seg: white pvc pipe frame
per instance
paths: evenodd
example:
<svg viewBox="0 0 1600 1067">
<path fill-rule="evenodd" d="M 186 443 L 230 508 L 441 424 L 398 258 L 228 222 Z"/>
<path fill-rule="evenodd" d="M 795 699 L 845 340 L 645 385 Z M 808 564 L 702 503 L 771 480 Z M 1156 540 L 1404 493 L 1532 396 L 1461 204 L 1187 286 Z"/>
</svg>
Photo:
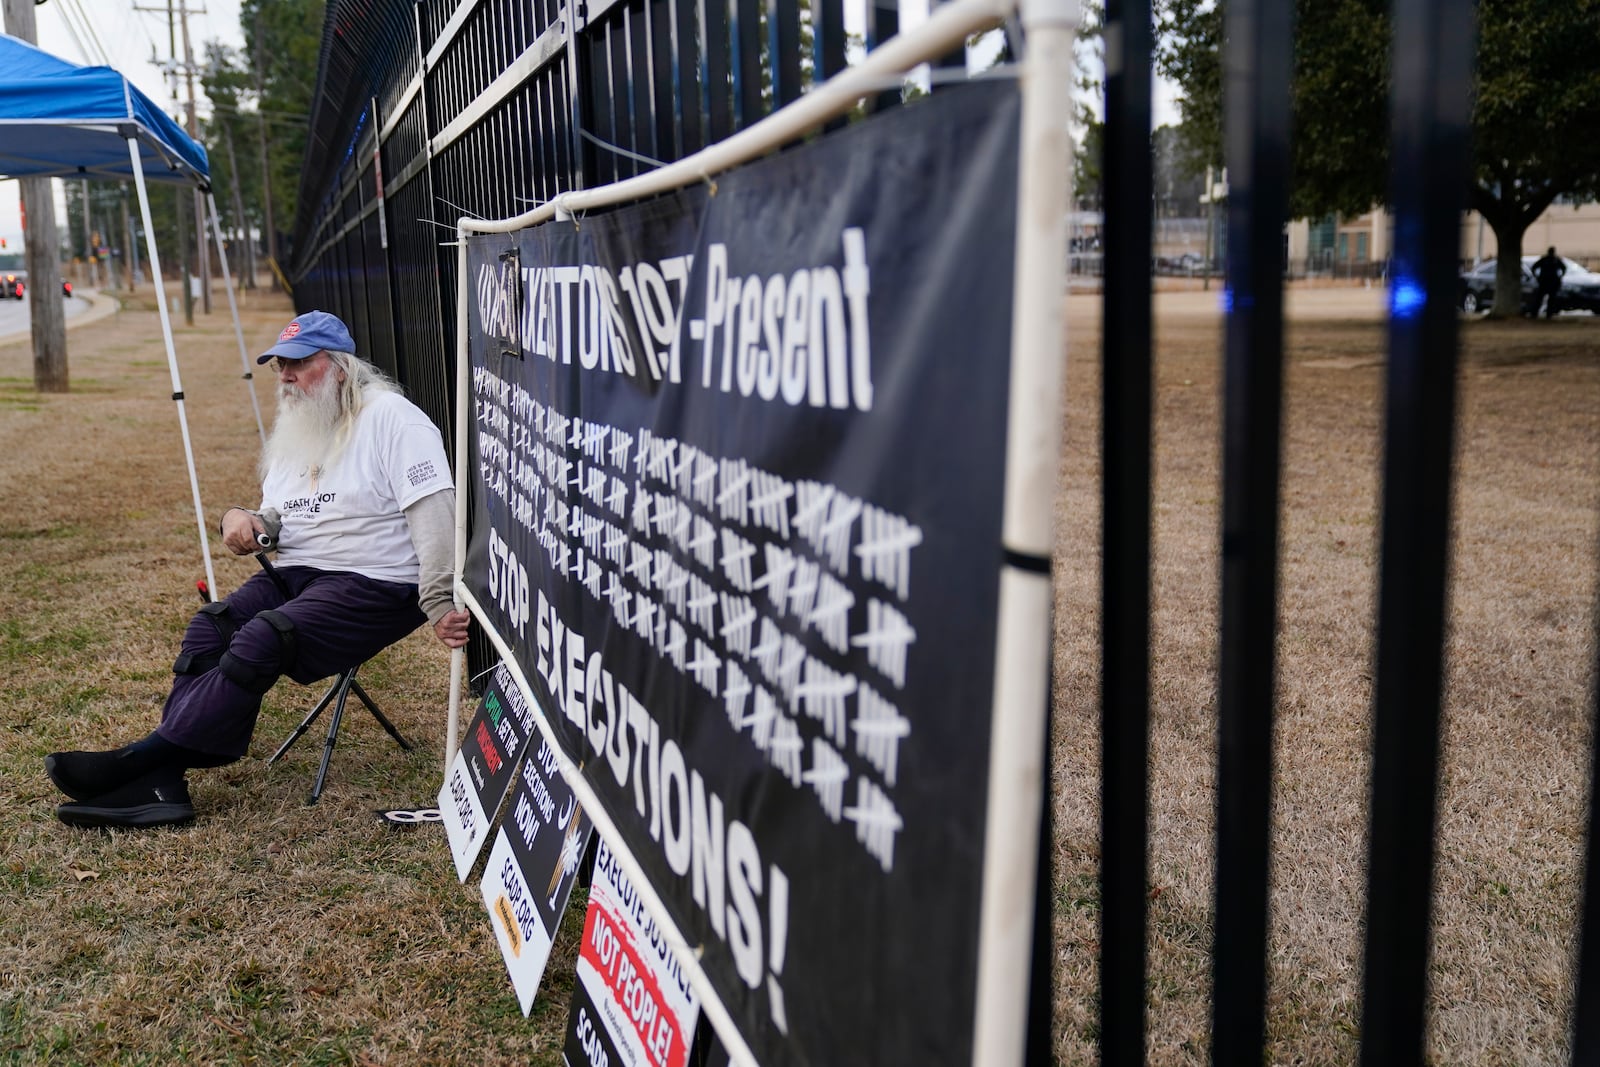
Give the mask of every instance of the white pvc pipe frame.
<svg viewBox="0 0 1600 1067">
<path fill-rule="evenodd" d="M 1068 128 L 1073 42 L 1081 20 L 1080 0 L 1019 0 L 1027 51 L 1021 70 L 1022 107 L 1007 454 L 1002 543 L 1014 556 L 1045 562 L 1051 559 L 1066 335 L 1064 314 L 1066 228 L 1072 145 Z M 1007 565 L 1001 570 L 972 1063 L 1016 1066 L 1024 1063 L 1039 837 L 1048 767 L 1047 730 L 1052 594 L 1048 569 Z M 477 617 L 534 709 L 539 705 L 513 654 L 464 583 L 467 528 L 467 426 L 469 393 L 467 239 L 470 233 L 506 233 L 577 212 L 624 203 L 688 185 L 755 158 L 834 117 L 883 87 L 884 79 L 963 45 L 969 35 L 996 25 L 1019 8 L 1009 0 L 955 0 L 936 9 L 926 23 L 889 41 L 799 100 L 722 142 L 655 171 L 596 189 L 565 193 L 529 212 L 506 220 L 458 219 L 455 596 Z M 576 764 L 566 757 L 541 710 L 534 719 L 557 756 L 561 772 L 613 852 L 671 947 L 734 1064 L 751 1065 L 757 1062 L 698 963 L 698 954 L 682 935 Z M 452 654 L 445 772 L 457 746 L 464 652 Z"/>
<path fill-rule="evenodd" d="M 146 239 L 147 254 L 155 287 L 174 400 L 176 404 L 206 577 L 207 594 L 212 601 L 217 599 L 217 589 L 197 475 L 170 319 L 137 134 L 126 136 Z M 242 376 L 249 396 L 263 447 L 265 443 L 264 424 L 253 384 L 253 375 L 249 362 L 213 193 L 206 192 L 211 222 L 228 296 L 232 318 L 244 372 Z"/>
</svg>

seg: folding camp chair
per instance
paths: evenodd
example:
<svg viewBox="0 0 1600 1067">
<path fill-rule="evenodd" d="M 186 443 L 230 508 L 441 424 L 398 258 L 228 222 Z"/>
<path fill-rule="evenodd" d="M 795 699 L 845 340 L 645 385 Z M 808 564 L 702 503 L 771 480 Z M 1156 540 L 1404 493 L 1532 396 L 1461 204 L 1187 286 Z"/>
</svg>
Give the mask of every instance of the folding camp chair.
<svg viewBox="0 0 1600 1067">
<path fill-rule="evenodd" d="M 317 803 L 323 790 L 348 697 L 354 693 L 403 751 L 411 751 L 413 747 L 374 703 L 356 679 L 356 675 L 361 665 L 359 664 L 335 676 L 329 689 L 268 761 L 269 765 L 277 762 L 300 737 L 304 735 L 323 710 L 332 702 L 334 708 L 322 754 L 320 767 L 313 788 L 306 801 L 308 805 Z"/>
</svg>

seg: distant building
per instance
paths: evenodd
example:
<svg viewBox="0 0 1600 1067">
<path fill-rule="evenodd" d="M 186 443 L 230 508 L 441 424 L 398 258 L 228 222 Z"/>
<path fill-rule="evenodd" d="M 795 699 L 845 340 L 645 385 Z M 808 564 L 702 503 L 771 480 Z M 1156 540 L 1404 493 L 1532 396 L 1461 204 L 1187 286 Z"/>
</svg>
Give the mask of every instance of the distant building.
<svg viewBox="0 0 1600 1067">
<path fill-rule="evenodd" d="M 1358 216 L 1330 215 L 1318 220 L 1293 220 L 1286 228 L 1289 271 L 1292 276 L 1379 277 L 1384 273 L 1384 266 L 1393 251 L 1393 216 L 1381 208 Z M 1524 232 L 1522 254 L 1537 254 L 1554 245 L 1563 255 L 1591 266 L 1600 265 L 1600 203 L 1576 204 L 1559 200 L 1539 216 Z M 1496 256 L 1497 248 L 1494 232 L 1478 213 L 1469 211 L 1463 217 L 1460 257 L 1465 265 Z"/>
<path fill-rule="evenodd" d="M 1541 254 L 1551 246 L 1556 247 L 1561 255 L 1578 261 L 1591 268 L 1600 266 L 1600 203 L 1575 203 L 1560 199 L 1543 212 L 1523 233 L 1522 254 Z M 1475 211 L 1464 215 L 1460 258 L 1470 263 L 1497 256 L 1497 243 L 1493 231 Z"/>
<path fill-rule="evenodd" d="M 1377 210 L 1358 216 L 1329 215 L 1317 220 L 1292 220 L 1286 228 L 1288 267 L 1291 276 L 1370 277 L 1381 276 L 1393 244 L 1393 222 L 1386 211 Z"/>
</svg>

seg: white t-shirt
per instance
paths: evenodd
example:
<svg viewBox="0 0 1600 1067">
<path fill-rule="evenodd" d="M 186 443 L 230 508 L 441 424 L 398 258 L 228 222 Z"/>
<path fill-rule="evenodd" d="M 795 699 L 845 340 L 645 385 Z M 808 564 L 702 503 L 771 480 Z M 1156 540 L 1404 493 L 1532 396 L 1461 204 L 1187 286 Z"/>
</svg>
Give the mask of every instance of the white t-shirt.
<svg viewBox="0 0 1600 1067">
<path fill-rule="evenodd" d="M 378 580 L 416 584 L 419 580 L 419 565 L 403 510 L 426 496 L 451 487 L 450 471 L 439 431 L 420 409 L 397 393 L 369 390 L 347 446 L 327 469 L 291 471 L 280 465 L 270 470 L 264 480 L 262 509 L 275 508 L 282 518 L 277 560 L 281 567 L 307 566 L 325 570 L 356 572 Z"/>
</svg>

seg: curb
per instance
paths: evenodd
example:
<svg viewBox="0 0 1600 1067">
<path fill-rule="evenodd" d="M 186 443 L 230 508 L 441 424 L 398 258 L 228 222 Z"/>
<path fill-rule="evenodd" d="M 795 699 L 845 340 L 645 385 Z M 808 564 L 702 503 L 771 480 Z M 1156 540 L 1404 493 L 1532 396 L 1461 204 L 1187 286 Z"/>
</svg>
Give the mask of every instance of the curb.
<svg viewBox="0 0 1600 1067">
<path fill-rule="evenodd" d="M 80 326 L 97 321 L 116 313 L 121 310 L 121 302 L 117 297 L 97 290 L 75 290 L 74 297 L 88 301 L 90 308 L 65 320 L 65 328 L 70 331 Z M 31 335 L 31 329 L 0 336 L 0 347 L 31 340 Z"/>
</svg>

